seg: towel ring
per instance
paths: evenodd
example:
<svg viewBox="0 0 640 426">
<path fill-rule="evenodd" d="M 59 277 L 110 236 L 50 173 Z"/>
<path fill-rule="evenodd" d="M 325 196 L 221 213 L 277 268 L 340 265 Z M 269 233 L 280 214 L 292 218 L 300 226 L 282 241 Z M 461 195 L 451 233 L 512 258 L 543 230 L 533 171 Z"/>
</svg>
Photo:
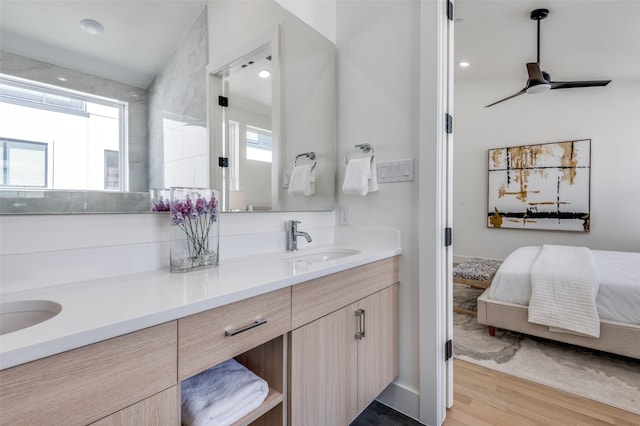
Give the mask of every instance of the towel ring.
<svg viewBox="0 0 640 426">
<path fill-rule="evenodd" d="M 313 161 L 314 159 L 315 161 L 316 156 L 315 152 L 311 151 L 312 152 L 309 152 L 297 155 L 294 160 L 294 167 L 297 166 L 297 162 L 298 158 L 302 157 L 306 157 Z M 311 171 L 313 171 L 315 168 L 318 162 L 314 161 Z"/>
<path fill-rule="evenodd" d="M 365 144 L 359 144 L 355 145 L 355 148 L 359 148 L 363 153 L 367 153 L 371 152 L 371 160 L 370 158 L 371 163 L 373 162 L 375 155 L 375 151 L 373 147 L 368 143 L 363 143 Z M 345 156 L 345 163 L 348 164 L 349 160 L 347 156 Z"/>
</svg>

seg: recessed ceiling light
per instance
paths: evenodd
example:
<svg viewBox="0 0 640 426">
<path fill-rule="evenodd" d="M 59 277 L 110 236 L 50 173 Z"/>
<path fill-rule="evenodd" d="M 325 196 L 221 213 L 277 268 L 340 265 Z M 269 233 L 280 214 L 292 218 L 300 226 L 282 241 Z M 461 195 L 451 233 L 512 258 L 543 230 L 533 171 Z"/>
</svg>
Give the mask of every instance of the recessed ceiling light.
<svg viewBox="0 0 640 426">
<path fill-rule="evenodd" d="M 465 68 L 470 66 L 470 63 L 466 61 L 461 61 L 460 63 L 459 61 L 459 66 L 463 68 Z"/>
<path fill-rule="evenodd" d="M 80 27 L 86 32 L 93 35 L 98 35 L 102 33 L 104 29 L 103 25 L 99 22 L 95 20 L 91 19 L 84 19 L 80 21 Z"/>
<path fill-rule="evenodd" d="M 268 70 L 261 70 L 258 74 L 258 76 L 265 79 L 269 77 L 271 74 L 272 73 Z"/>
</svg>

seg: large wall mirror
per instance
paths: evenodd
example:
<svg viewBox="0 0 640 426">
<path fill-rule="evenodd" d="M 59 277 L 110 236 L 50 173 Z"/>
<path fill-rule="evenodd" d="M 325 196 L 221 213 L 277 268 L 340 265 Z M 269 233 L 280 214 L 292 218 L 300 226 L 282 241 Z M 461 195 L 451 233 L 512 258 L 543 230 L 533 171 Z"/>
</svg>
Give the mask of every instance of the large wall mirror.
<svg viewBox="0 0 640 426">
<path fill-rule="evenodd" d="M 0 189 L 0 214 L 77 213 L 135 213 L 149 211 L 149 189 L 188 186 L 221 188 L 224 211 L 314 211 L 334 209 L 336 152 L 335 143 L 336 112 L 335 45 L 271 0 L 239 2 L 231 0 L 148 1 L 23 1 L 3 1 L 0 25 L 0 113 L 13 119 L 0 122 L 0 153 L 4 164 Z M 313 194 L 288 192 L 289 179 L 297 166 L 310 159 L 297 155 L 314 151 Z M 271 71 L 267 78 L 249 78 L 248 68 Z M 226 96 L 229 107 L 219 106 L 218 96 Z M 251 68 L 238 63 L 249 58 Z"/>
</svg>

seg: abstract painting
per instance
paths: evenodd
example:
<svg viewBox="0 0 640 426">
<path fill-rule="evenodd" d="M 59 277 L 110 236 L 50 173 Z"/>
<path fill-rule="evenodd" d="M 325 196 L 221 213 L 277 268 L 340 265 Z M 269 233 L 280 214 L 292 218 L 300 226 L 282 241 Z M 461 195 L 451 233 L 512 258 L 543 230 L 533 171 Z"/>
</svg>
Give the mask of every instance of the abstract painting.
<svg viewBox="0 0 640 426">
<path fill-rule="evenodd" d="M 591 140 L 572 141 L 531 145 L 494 149 L 488 150 L 488 227 L 496 228 L 538 229 L 589 232 L 590 228 L 590 150 Z"/>
</svg>

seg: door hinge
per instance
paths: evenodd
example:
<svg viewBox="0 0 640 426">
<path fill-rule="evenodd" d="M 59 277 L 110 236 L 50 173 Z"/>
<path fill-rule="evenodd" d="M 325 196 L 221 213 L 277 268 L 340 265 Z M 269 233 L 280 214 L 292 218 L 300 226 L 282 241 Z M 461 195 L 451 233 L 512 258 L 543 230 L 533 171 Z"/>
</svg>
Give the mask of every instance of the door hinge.
<svg viewBox="0 0 640 426">
<path fill-rule="evenodd" d="M 444 234 L 445 239 L 444 243 L 445 247 L 451 246 L 452 244 L 452 228 L 450 227 L 446 227 L 445 230 L 445 236 Z"/>
<path fill-rule="evenodd" d="M 446 122 L 445 121 L 446 132 L 448 134 L 452 134 L 453 130 L 453 116 L 448 113 L 446 113 L 446 118 L 445 116 Z"/>
<path fill-rule="evenodd" d="M 218 163 L 219 167 L 228 167 L 229 165 L 229 161 L 227 157 L 219 157 L 218 159 Z"/>
<path fill-rule="evenodd" d="M 449 0 L 447 0 L 447 16 L 448 20 L 453 21 L 454 19 L 454 9 L 453 2 Z"/>
<path fill-rule="evenodd" d="M 453 353 L 453 349 L 452 340 L 448 340 L 445 344 L 445 362 L 452 358 Z"/>
<path fill-rule="evenodd" d="M 228 107 L 228 97 L 223 96 L 219 96 L 218 98 L 218 102 L 219 106 L 226 107 Z"/>
</svg>

